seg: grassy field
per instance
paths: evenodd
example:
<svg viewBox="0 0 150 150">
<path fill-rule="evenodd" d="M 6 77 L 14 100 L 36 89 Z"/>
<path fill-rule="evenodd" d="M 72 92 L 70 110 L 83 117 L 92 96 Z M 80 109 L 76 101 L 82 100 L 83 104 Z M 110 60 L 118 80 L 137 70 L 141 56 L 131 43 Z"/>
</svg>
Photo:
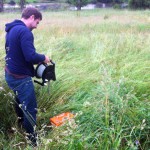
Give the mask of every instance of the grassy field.
<svg viewBox="0 0 150 150">
<path fill-rule="evenodd" d="M 51 82 L 49 95 L 47 87 L 41 87 L 35 84 L 38 103 L 38 134 L 41 142 L 38 149 L 47 150 L 109 150 L 148 150 L 150 146 L 150 66 L 150 11 L 131 11 L 109 10 L 104 10 L 84 11 L 78 13 L 73 11 L 67 12 L 44 12 L 42 21 L 39 25 L 37 30 L 33 31 L 35 38 L 35 45 L 38 52 L 46 54 L 56 63 L 56 69 L 57 81 Z M 20 14 L 0 14 L 0 58 L 1 62 L 0 69 L 0 98 L 0 148 L 9 149 L 32 149 L 25 142 L 24 135 L 18 128 L 16 123 L 17 121 L 12 104 L 14 100 L 12 93 L 8 88 L 4 80 L 4 44 L 5 36 L 4 27 L 5 23 L 9 22 L 16 18 L 20 18 Z M 73 112 L 76 117 L 60 127 L 54 128 L 49 127 L 49 118 L 67 111 Z M 12 126 L 15 131 L 12 132 Z"/>
</svg>

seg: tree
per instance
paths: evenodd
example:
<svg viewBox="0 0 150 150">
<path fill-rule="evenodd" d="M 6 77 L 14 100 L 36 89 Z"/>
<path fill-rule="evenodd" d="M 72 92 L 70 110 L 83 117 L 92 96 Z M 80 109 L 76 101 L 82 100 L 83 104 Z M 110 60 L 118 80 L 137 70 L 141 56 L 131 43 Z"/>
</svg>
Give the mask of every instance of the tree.
<svg viewBox="0 0 150 150">
<path fill-rule="evenodd" d="M 143 9 L 150 8 L 150 0 L 129 0 L 129 4 L 130 8 L 137 9 Z"/>
<path fill-rule="evenodd" d="M 77 10 L 81 10 L 81 7 L 91 2 L 93 2 L 93 0 L 68 0 L 67 2 L 76 6 L 77 8 Z"/>
</svg>

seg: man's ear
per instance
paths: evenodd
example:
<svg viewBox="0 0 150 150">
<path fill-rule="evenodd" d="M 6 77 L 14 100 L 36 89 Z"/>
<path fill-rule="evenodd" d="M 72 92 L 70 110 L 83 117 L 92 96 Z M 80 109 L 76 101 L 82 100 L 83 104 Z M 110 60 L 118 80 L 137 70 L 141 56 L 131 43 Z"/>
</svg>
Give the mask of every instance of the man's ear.
<svg viewBox="0 0 150 150">
<path fill-rule="evenodd" d="M 35 19 L 35 16 L 33 15 L 30 16 L 31 19 Z"/>
</svg>

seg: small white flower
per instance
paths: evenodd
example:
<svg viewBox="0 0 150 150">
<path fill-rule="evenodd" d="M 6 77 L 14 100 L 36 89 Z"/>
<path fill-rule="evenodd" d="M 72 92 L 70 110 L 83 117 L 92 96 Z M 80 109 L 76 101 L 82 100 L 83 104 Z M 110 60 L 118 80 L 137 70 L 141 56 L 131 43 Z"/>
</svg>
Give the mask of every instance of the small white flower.
<svg viewBox="0 0 150 150">
<path fill-rule="evenodd" d="M 6 90 L 2 87 L 0 87 L 0 91 L 4 91 Z"/>
<path fill-rule="evenodd" d="M 81 112 L 80 110 L 78 114 L 79 116 L 83 114 L 82 110 Z"/>
<path fill-rule="evenodd" d="M 144 124 L 146 120 L 144 118 L 142 122 Z"/>
<path fill-rule="evenodd" d="M 11 128 L 13 131 L 17 131 L 17 129 L 13 127 Z"/>
<path fill-rule="evenodd" d="M 15 103 L 11 102 L 9 103 L 12 105 Z"/>
<path fill-rule="evenodd" d="M 46 145 L 54 140 L 51 139 L 48 139 L 47 138 Z"/>
<path fill-rule="evenodd" d="M 91 103 L 87 101 L 86 100 L 83 104 L 84 107 L 87 107 L 91 105 Z"/>
<path fill-rule="evenodd" d="M 12 93 L 9 92 L 7 95 L 11 97 L 13 97 Z"/>
</svg>

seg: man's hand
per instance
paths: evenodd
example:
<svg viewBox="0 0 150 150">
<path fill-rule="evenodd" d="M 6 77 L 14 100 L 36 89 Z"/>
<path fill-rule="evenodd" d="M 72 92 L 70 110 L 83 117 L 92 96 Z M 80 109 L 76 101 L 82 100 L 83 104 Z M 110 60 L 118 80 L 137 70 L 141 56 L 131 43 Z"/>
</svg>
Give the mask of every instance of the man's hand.
<svg viewBox="0 0 150 150">
<path fill-rule="evenodd" d="M 45 56 L 44 64 L 45 63 L 49 63 L 50 61 L 49 57 L 47 56 Z"/>
</svg>

